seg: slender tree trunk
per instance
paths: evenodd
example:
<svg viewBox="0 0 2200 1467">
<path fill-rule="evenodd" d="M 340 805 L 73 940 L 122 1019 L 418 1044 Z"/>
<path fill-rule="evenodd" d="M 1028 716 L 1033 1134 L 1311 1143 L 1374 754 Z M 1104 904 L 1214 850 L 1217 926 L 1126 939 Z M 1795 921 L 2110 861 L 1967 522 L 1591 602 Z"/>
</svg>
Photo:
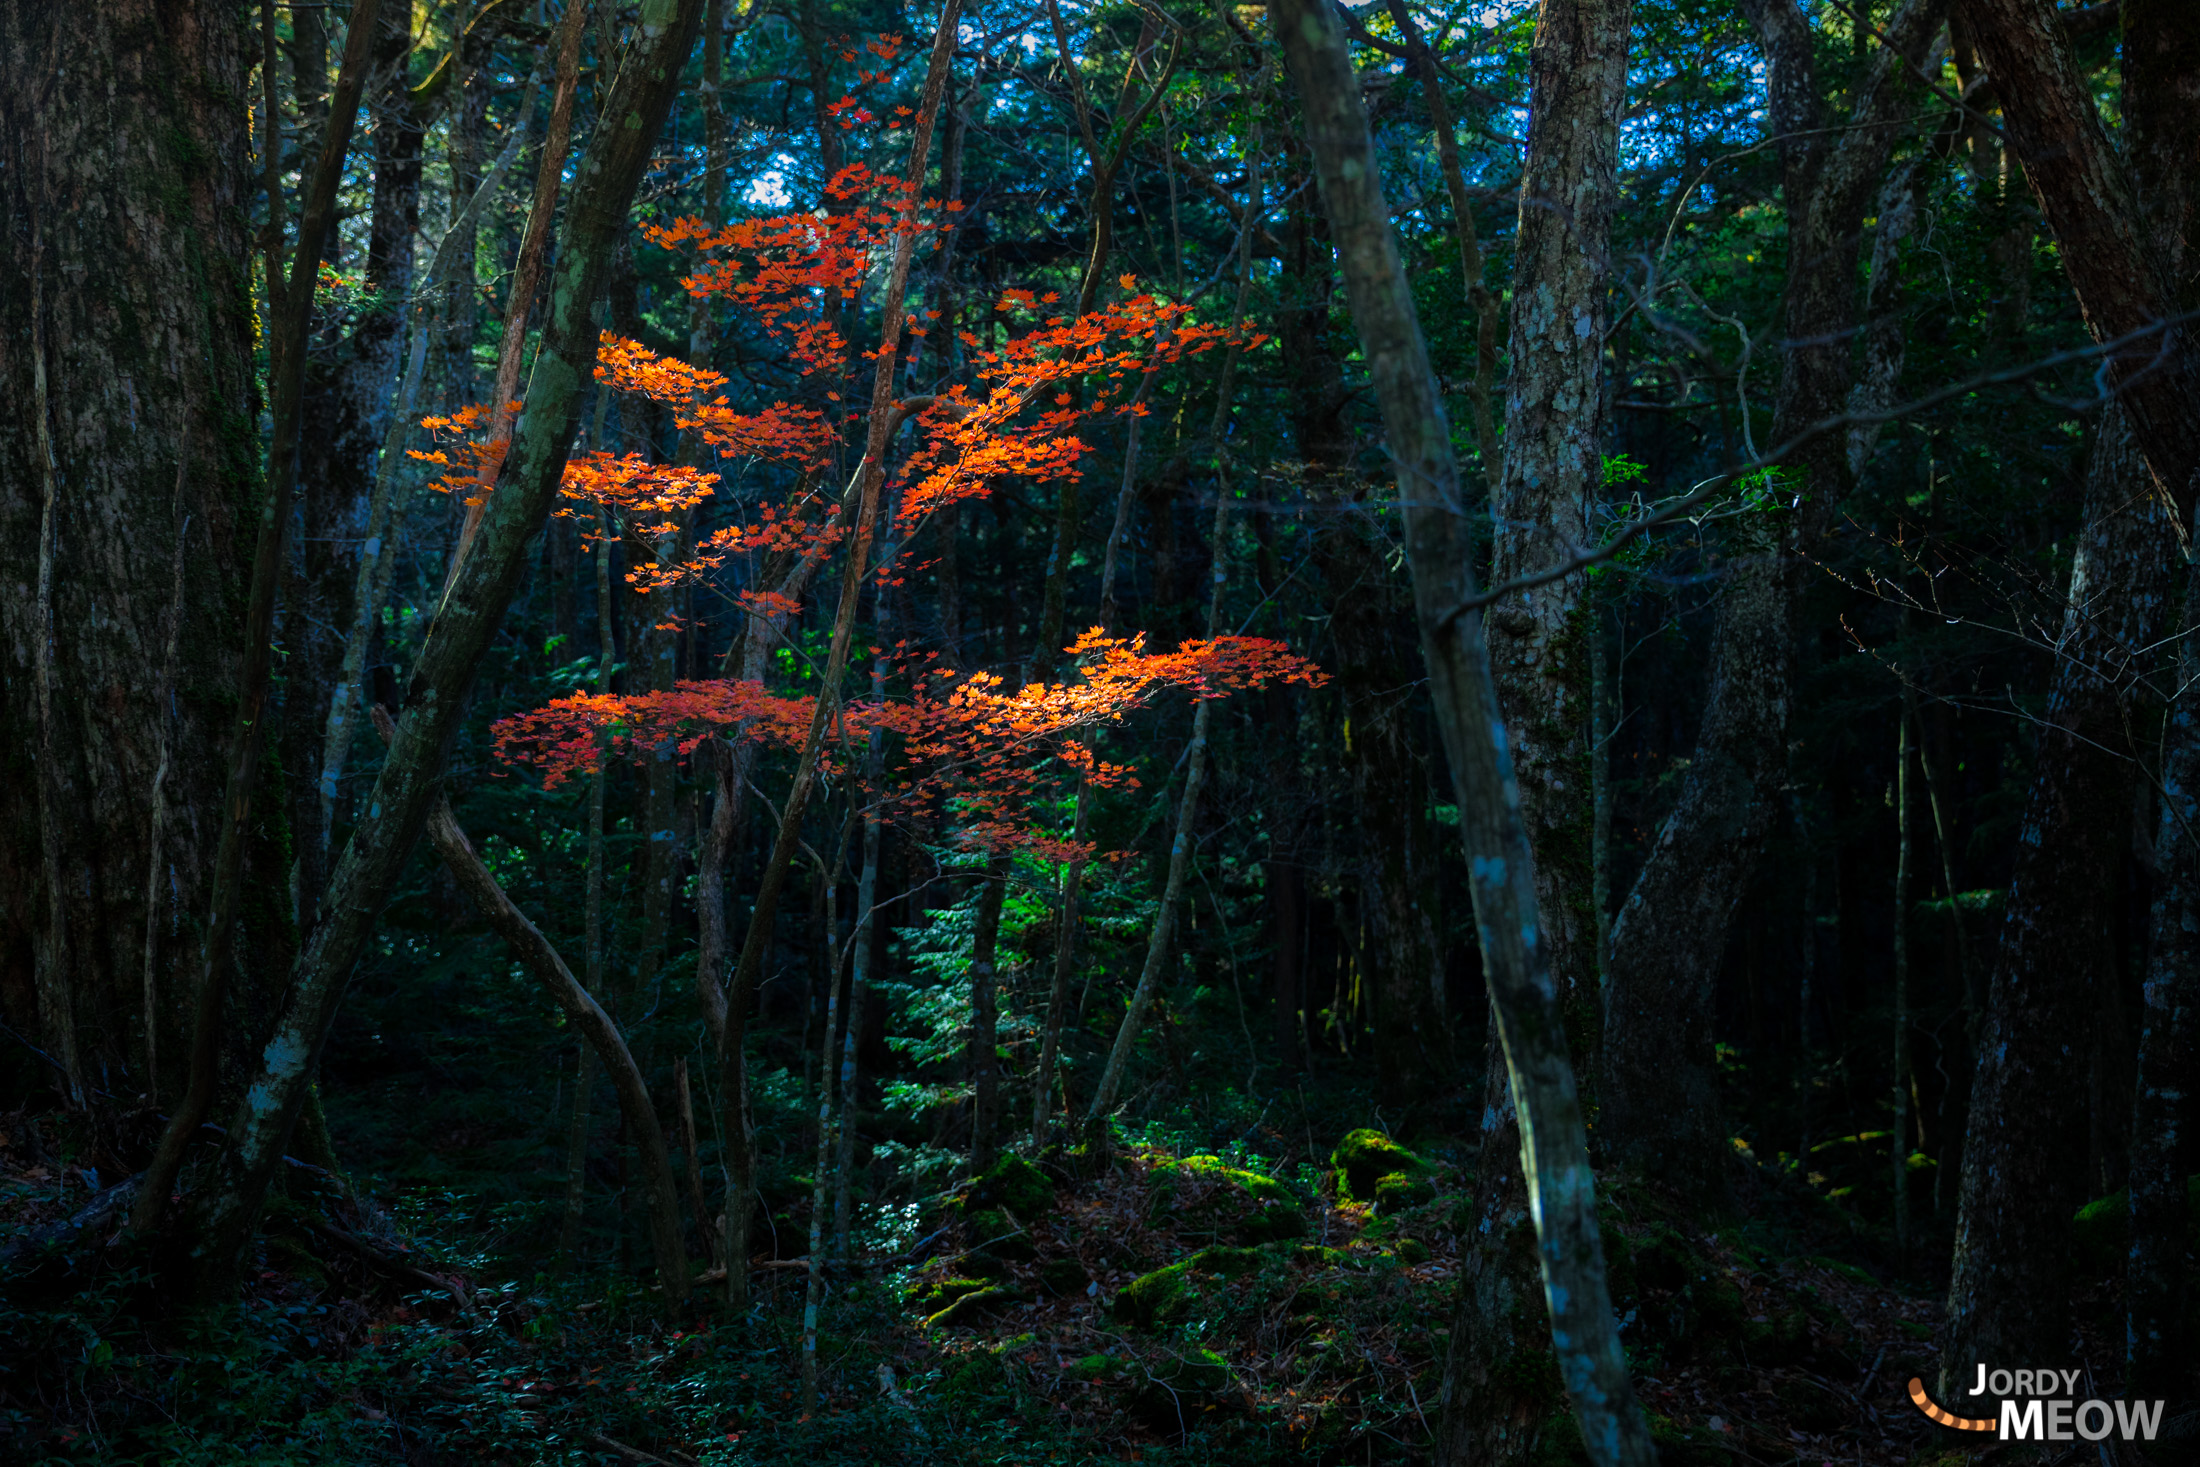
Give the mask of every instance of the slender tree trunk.
<svg viewBox="0 0 2200 1467">
<path fill-rule="evenodd" d="M 1909 1255 L 1910 1225 L 1908 1158 L 1911 1148 L 1909 1133 L 1909 1035 L 1910 1021 L 1908 925 L 1911 905 L 1912 833 L 1910 814 L 1909 768 L 1912 761 L 1912 711 L 1906 690 L 1898 714 L 1897 762 L 1893 790 L 1897 829 L 1897 858 L 1893 884 L 1893 965 L 1894 999 L 1892 1057 L 1893 1093 L 1893 1119 L 1890 1131 L 1894 1231 L 1898 1259 L 1906 1263 Z"/>
<path fill-rule="evenodd" d="M 1398 475 L 1406 539 L 1434 704 L 1457 791 L 1477 923 L 1522 1136 L 1523 1164 L 1559 1367 L 1590 1459 L 1600 1467 L 1651 1467 L 1656 1449 L 1632 1392 L 1611 1308 L 1581 1111 L 1537 914 L 1535 861 L 1524 824 L 1479 612 L 1465 607 L 1476 588 L 1459 477 L 1443 412 L 1382 194 L 1364 107 L 1336 13 L 1309 0 L 1280 0 L 1273 18 L 1299 93 L 1342 271 Z"/>
<path fill-rule="evenodd" d="M 597 332 L 589 315 L 631 200 L 674 95 L 699 21 L 702 0 L 648 0 L 625 65 L 605 98 L 603 114 L 633 123 L 599 131 L 578 165 L 551 304 L 524 412 L 490 502 L 477 549 L 460 568 L 427 633 L 406 694 L 394 739 L 363 816 L 334 867 L 321 921 L 302 954 L 215 1175 L 195 1201 L 193 1225 L 184 1233 L 203 1294 L 228 1294 L 345 987 L 385 901 L 426 820 L 481 657 L 499 628 L 557 488 L 595 360 Z"/>
<path fill-rule="evenodd" d="M 685 1166 L 690 1202 L 700 1240 L 707 1257 L 718 1252 L 701 1173 L 698 1140 L 687 1058 L 683 1055 L 676 1058 L 674 1068 L 674 1083 L 677 1097 L 681 1144 L 685 1157 Z"/>
<path fill-rule="evenodd" d="M 444 799 L 438 799 L 427 819 L 428 834 L 438 856 L 493 929 L 504 938 L 594 1050 L 612 1080 L 627 1132 L 634 1138 L 647 1192 L 653 1248 L 668 1307 L 683 1303 L 688 1291 L 688 1269 L 680 1225 L 677 1186 L 663 1129 L 659 1124 L 642 1074 L 616 1024 L 578 980 L 537 927 L 516 906 L 479 859 Z"/>
<path fill-rule="evenodd" d="M 813 1172 L 800 1369 L 803 1411 L 815 1412 L 818 1402 L 817 1344 L 819 1315 L 823 1296 L 830 1166 L 833 1158 L 836 1126 L 843 1122 L 833 1059 L 842 1015 L 840 941 L 830 874 L 821 871 L 818 876 L 825 894 L 822 906 L 827 1000 L 824 1030 L 820 1041 L 816 1152 Z"/>
<path fill-rule="evenodd" d="M 337 707 L 350 703 L 346 633 L 361 619 L 357 599 L 366 542 L 385 528 L 373 525 L 380 453 L 393 425 L 394 399 L 404 376 L 406 301 L 413 291 L 415 241 L 419 233 L 425 126 L 408 90 L 413 23 L 409 10 L 388 4 L 379 17 L 371 58 L 374 82 L 365 106 L 373 117 L 374 181 L 361 291 L 388 303 L 363 315 L 343 338 L 308 353 L 299 452 L 299 535 L 285 599 L 281 756 L 290 802 L 293 909 L 302 928 L 311 928 L 323 889 L 336 774 L 327 761 L 328 732 Z"/>
<path fill-rule="evenodd" d="M 1106 1117 L 1113 1108 L 1135 1042 L 1165 967 L 1171 957 L 1176 917 L 1183 900 L 1193 850 L 1200 791 L 1205 778 L 1213 699 L 1201 699 L 1196 706 L 1187 762 L 1187 772 L 1162 895 L 1139 980 L 1120 1025 L 1086 1116 L 1087 1130 L 1104 1142 Z M 1227 579 L 1229 514 L 1234 493 L 1230 471 L 1229 423 L 1233 406 L 1232 391 L 1240 349 L 1233 345 L 1228 350 L 1217 388 L 1217 404 L 1210 433 L 1216 466 L 1216 505 L 1212 528 L 1213 557 L 1206 634 L 1210 640 L 1218 634 Z M 1239 236 L 1240 267 L 1235 318 L 1242 321 L 1251 274 L 1251 231 L 1257 210 L 1248 210 L 1248 223 Z M 1251 198 L 1260 199 L 1257 151 L 1251 164 Z"/>
<path fill-rule="evenodd" d="M 0 379 L 8 409 L 0 417 L 0 744 L 14 761 L 0 793 L 0 1010 L 58 1059 L 64 1097 L 102 1088 L 172 1105 L 192 983 L 167 977 L 193 970 L 221 816 L 224 738 L 234 719 L 244 641 L 241 619 L 263 486 L 255 458 L 250 210 L 255 189 L 241 117 L 252 39 L 229 6 L 122 2 L 104 6 L 18 5 L 0 11 L 0 278 Z M 153 1089 L 148 1060 L 157 1047 L 166 1096 Z M 170 624 L 190 629 L 166 657 Z"/>
<path fill-rule="evenodd" d="M 565 1158 L 566 1186 L 558 1250 L 561 1266 L 569 1270 L 578 1267 L 585 1213 L 595 1051 L 584 1038 L 577 1047 L 574 1097 L 568 1121 L 568 1133 Z"/>
<path fill-rule="evenodd" d="M 2146 467 L 2121 407 L 2110 405 L 2087 468 L 2087 520 L 2073 564 L 2065 621 L 2034 757 L 2034 777 L 2018 832 L 1998 954 L 1990 980 L 1966 1138 L 1939 1400 L 1969 1391 L 1978 1364 L 2049 1356 L 2068 1345 L 2069 1217 L 2085 1199 L 2088 1116 L 2071 1098 L 2086 1092 L 2093 1025 L 2103 986 L 2114 981 L 2113 954 L 2098 936 L 2099 915 L 2113 907 L 2118 870 L 2130 840 L 2134 764 L 2124 700 L 2136 695 L 2119 675 L 2163 630 L 2176 546 L 2167 508 L 2146 493 Z M 1992 1403 L 1965 1398 L 1964 1415 L 1991 1415 Z"/>
<path fill-rule="evenodd" d="M 817 765 L 838 688 L 845 671 L 857 606 L 867 575 L 887 446 L 902 414 L 894 398 L 894 370 L 914 241 L 904 234 L 897 239 L 883 305 L 864 456 L 852 481 L 860 494 L 851 517 L 853 529 L 830 646 L 820 682 L 820 693 L 764 871 L 727 998 L 719 1048 L 729 1107 L 739 1119 L 728 1125 L 730 1190 L 734 1199 L 728 1227 L 743 1244 L 756 1177 L 747 1124 L 746 1079 L 742 1059 L 748 1010 L 772 932 L 779 898 L 800 837 L 800 825 L 817 779 Z M 957 32 L 958 0 L 947 0 L 935 35 L 923 97 L 914 121 L 909 177 L 921 181 Z"/>
<path fill-rule="evenodd" d="M 984 1172 L 997 1158 L 1000 1118 L 997 1018 L 997 941 L 1011 859 L 1002 854 L 988 857 L 974 922 L 972 958 L 969 971 L 973 1025 L 968 1045 L 967 1064 L 973 1085 L 971 1159 L 972 1174 Z M 1051 1112 L 1051 1094 L 1034 1090 L 1034 1148 L 1043 1144 L 1044 1118 Z M 1049 1016 L 1058 1013 L 1065 984 L 1058 966 L 1055 1004 L 1050 1006 Z"/>
</svg>

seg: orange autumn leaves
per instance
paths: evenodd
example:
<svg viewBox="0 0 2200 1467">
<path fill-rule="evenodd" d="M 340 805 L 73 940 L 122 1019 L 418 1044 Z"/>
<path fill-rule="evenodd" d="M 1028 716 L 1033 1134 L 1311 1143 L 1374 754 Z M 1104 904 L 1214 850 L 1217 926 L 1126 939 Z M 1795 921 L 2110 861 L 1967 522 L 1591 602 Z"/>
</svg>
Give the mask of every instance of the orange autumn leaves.
<svg viewBox="0 0 2200 1467">
<path fill-rule="evenodd" d="M 893 409 L 912 427 L 907 453 L 892 467 L 893 540 L 906 541 L 930 515 L 1016 478 L 1034 485 L 1076 476 L 1090 446 L 1080 434 L 1091 420 L 1145 411 L 1143 388 L 1160 370 L 1221 345 L 1248 343 L 1239 324 L 1194 321 L 1189 306 L 1161 301 L 1122 275 L 1119 298 L 1081 317 L 1061 313 L 1059 296 L 1011 288 L 993 305 L 993 323 L 941 344 L 942 310 L 912 308 L 895 343 L 860 351 L 846 338 L 865 284 L 901 241 L 940 235 L 961 205 L 923 199 L 916 184 L 851 165 L 827 184 L 827 207 L 711 227 L 691 218 L 644 231 L 659 247 L 695 252 L 683 285 L 692 297 L 728 306 L 778 348 L 782 398 L 738 403 L 729 377 L 607 332 L 599 339 L 596 379 L 605 390 L 648 401 L 685 436 L 679 463 L 599 449 L 574 456 L 560 480 L 561 515 L 601 512 L 641 545 L 625 578 L 637 593 L 654 593 L 718 570 L 735 552 L 821 558 L 847 536 L 837 485 L 858 467 L 876 350 L 908 351 L 952 380 Z M 1133 784 L 1129 769 L 1097 758 L 1084 733 L 1116 722 L 1171 687 L 1203 699 L 1279 680 L 1319 683 L 1321 672 L 1273 640 L 1227 636 L 1158 654 L 1095 629 L 1072 646 L 1076 676 L 1010 690 L 996 675 L 951 673 L 933 656 L 900 646 L 883 654 L 892 697 L 834 705 L 826 762 L 836 780 L 854 779 L 871 733 L 888 734 L 892 775 L 863 798 L 900 820 L 948 815 L 974 844 L 1058 856 L 1084 854 L 1044 829 L 1036 816 L 1068 783 Z M 800 748 L 816 712 L 813 698 L 780 696 L 759 682 L 688 681 L 669 690 L 622 696 L 579 692 L 495 725 L 498 755 L 556 785 L 612 756 L 689 755 L 708 737 Z M 489 440 L 486 408 L 428 420 L 438 447 L 415 455 L 447 469 L 437 486 L 478 505 L 493 492 L 506 444 Z M 748 480 L 793 484 L 777 502 L 753 502 L 706 530 L 696 522 L 724 485 L 711 457 L 774 471 Z M 755 584 L 730 592 L 744 615 L 781 618 L 801 609 L 783 594 Z"/>
<path fill-rule="evenodd" d="M 1281 681 L 1318 685 L 1327 679 L 1314 665 L 1267 638 L 1234 637 L 1188 642 L 1172 653 L 1147 653 L 1142 638 L 1113 638 L 1093 627 L 1066 650 L 1080 663 L 1075 679 L 1009 689 L 992 673 L 957 674 L 930 656 L 896 648 L 887 660 L 904 692 L 889 699 L 852 701 L 835 710 L 836 752 L 827 758 L 834 778 L 849 778 L 860 765 L 859 747 L 875 729 L 893 736 L 894 759 L 886 780 L 864 796 L 892 819 L 952 813 L 966 841 L 991 849 L 1016 849 L 1058 860 L 1093 852 L 1045 831 L 1032 817 L 1065 777 L 1080 777 L 1101 788 L 1136 784 L 1128 767 L 1098 759 L 1077 735 L 1115 723 L 1169 687 L 1206 699 Z M 541 773 L 548 788 L 596 768 L 601 752 L 637 759 L 658 751 L 686 756 L 711 736 L 791 749 L 802 745 L 815 709 L 813 699 L 776 696 L 757 682 L 683 681 L 673 690 L 620 697 L 581 692 L 495 724 L 496 751 L 503 760 Z"/>
</svg>

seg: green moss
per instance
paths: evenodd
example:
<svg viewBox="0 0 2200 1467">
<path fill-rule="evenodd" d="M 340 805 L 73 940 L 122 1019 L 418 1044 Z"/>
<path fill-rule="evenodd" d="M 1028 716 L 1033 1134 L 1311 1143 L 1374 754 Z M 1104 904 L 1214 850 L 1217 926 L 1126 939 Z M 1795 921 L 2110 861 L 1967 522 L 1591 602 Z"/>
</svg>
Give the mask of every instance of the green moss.
<svg viewBox="0 0 2200 1467">
<path fill-rule="evenodd" d="M 1337 1191 L 1341 1201 L 1375 1201 L 1379 1184 L 1384 1178 L 1395 1176 L 1421 1177 L 1428 1169 L 1427 1164 L 1414 1153 L 1374 1129 L 1360 1128 L 1347 1133 L 1332 1153 L 1331 1161 L 1336 1170 Z"/>
<path fill-rule="evenodd" d="M 993 1286 L 987 1278 L 965 1276 L 917 1281 L 905 1291 L 905 1301 L 925 1315 L 930 1316 L 967 1295 L 982 1291 Z"/>
<path fill-rule="evenodd" d="M 1739 1287 L 1730 1277 L 1716 1275 L 1695 1285 L 1690 1292 L 1691 1335 L 1706 1343 L 1727 1343 L 1740 1341 L 1747 1317 L 1744 1299 Z"/>
<path fill-rule="evenodd" d="M 930 1330 L 953 1324 L 966 1323 L 980 1313 L 1000 1305 L 1021 1301 L 1023 1296 L 1017 1289 L 1003 1285 L 994 1285 L 962 1296 L 944 1308 L 926 1318 L 923 1328 Z"/>
<path fill-rule="evenodd" d="M 1093 1354 L 1079 1359 L 1070 1366 L 1069 1373 L 1078 1380 L 1090 1382 L 1107 1378 L 1117 1373 L 1118 1365 L 1111 1357 L 1103 1354 Z"/>
<path fill-rule="evenodd" d="M 1401 1240 L 1397 1249 L 1397 1256 L 1401 1262 L 1410 1265 L 1415 1265 L 1428 1262 L 1432 1255 L 1426 1244 L 1417 1239 L 1409 1237 Z"/>
<path fill-rule="evenodd" d="M 1187 1261 L 1169 1265 L 1139 1277 L 1121 1291 L 1114 1304 L 1115 1315 L 1126 1324 L 1148 1329 L 1176 1321 L 1188 1313 L 1195 1297 L 1189 1277 L 1191 1265 Z"/>
<path fill-rule="evenodd" d="M 1009 1152 L 971 1182 L 965 1205 L 982 1209 L 1005 1209 L 1024 1219 L 1035 1217 L 1052 1206 L 1055 1185 L 1040 1169 L 1020 1156 Z"/>
<path fill-rule="evenodd" d="M 1027 1235 L 1002 1212 L 995 1210 L 966 1211 L 965 1220 L 969 1245 L 997 1259 L 1013 1261 L 1027 1261 L 1035 1256 L 1035 1249 Z"/>
<path fill-rule="evenodd" d="M 1192 1180 L 1222 1184 L 1193 1217 L 1194 1223 L 1236 1236 L 1244 1244 L 1304 1236 L 1309 1229 L 1295 1193 L 1282 1182 L 1254 1171 L 1232 1167 L 1212 1155 L 1196 1155 L 1156 1161 L 1151 1168 L 1151 1194 L 1155 1207 L 1171 1206 L 1181 1183 Z"/>
<path fill-rule="evenodd" d="M 1433 1184 L 1420 1175 L 1397 1173 L 1382 1177 L 1375 1183 L 1374 1202 L 1379 1213 L 1391 1214 L 1433 1201 L 1436 1194 Z"/>
<path fill-rule="evenodd" d="M 1180 1393 L 1210 1396 L 1224 1390 L 1230 1383 L 1231 1373 L 1227 1360 L 1212 1350 L 1198 1348 L 1171 1357 L 1152 1373 L 1156 1381 Z"/>
<path fill-rule="evenodd" d="M 1761 1367 L 1774 1367 L 1799 1363 L 1810 1354 L 1811 1344 L 1808 1327 L 1809 1316 L 1802 1308 L 1789 1308 L 1776 1313 L 1767 1322 L 1746 1322 L 1742 1328 L 1742 1341 L 1749 1365 Z"/>
<path fill-rule="evenodd" d="M 1735 1455 L 1715 1434 L 1705 1430 L 1685 1427 L 1652 1412 L 1649 1419 L 1653 1441 L 1657 1449 L 1661 1467 L 1729 1467 Z"/>
<path fill-rule="evenodd" d="M 1118 1318 L 1137 1327 L 1150 1329 L 1187 1318 L 1200 1297 L 1200 1276 L 1234 1279 L 1259 1271 L 1270 1259 L 1261 1249 L 1241 1247 L 1212 1247 L 1135 1279 L 1119 1294 L 1113 1307 Z"/>
<path fill-rule="evenodd" d="M 2122 1267 L 2129 1245 L 2129 1193 L 2126 1189 L 2086 1204 L 2073 1217 L 2073 1236 L 2080 1266 L 2088 1272 L 2096 1274 L 2116 1272 Z M 2200 1174 L 2188 1179 L 2188 1214 L 2196 1239 L 2200 1239 Z"/>
</svg>

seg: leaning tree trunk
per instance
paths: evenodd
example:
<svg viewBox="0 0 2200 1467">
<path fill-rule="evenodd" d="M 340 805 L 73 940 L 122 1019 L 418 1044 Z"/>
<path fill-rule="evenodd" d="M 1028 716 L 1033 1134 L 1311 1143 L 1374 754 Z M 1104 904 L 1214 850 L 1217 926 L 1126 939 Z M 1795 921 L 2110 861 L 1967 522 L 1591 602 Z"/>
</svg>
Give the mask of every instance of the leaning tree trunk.
<svg viewBox="0 0 2200 1467">
<path fill-rule="evenodd" d="M 595 361 L 598 334 L 589 313 L 693 44 L 704 0 L 647 0 L 625 61 L 600 114 L 622 124 L 598 130 L 578 167 L 543 334 L 523 414 L 475 543 L 456 571 L 415 664 L 392 745 L 366 809 L 332 872 L 323 917 L 302 954 L 252 1085 L 231 1126 L 220 1165 L 193 1207 L 193 1226 L 185 1230 L 197 1290 L 228 1293 L 347 982 L 429 812 L 481 658 L 497 633 L 528 562 L 530 550 L 554 500 Z"/>
<path fill-rule="evenodd" d="M 1850 480 L 1844 440 L 1829 432 L 1811 442 L 1783 467 L 1782 492 L 1796 503 L 1739 516 L 1730 529 L 1728 576 L 1712 650 L 1712 682 L 1696 746 L 1679 794 L 1612 928 L 1599 1062 L 1600 1142 L 1609 1158 L 1700 1198 L 1718 1193 L 1726 1151 L 1717 1109 L 1710 1032 L 1713 989 L 1732 919 L 1784 801 L 1788 725 L 1796 675 L 1792 614 L 1806 565 L 1834 524 Z M 1793 0 L 1747 0 L 1768 73 L 1768 130 L 1780 139 L 1789 222 L 1784 358 L 1772 425 L 1776 442 L 1843 410 L 1854 381 L 1851 338 L 1858 311 L 1856 277 L 1863 220 L 1912 101 L 1908 67 L 1939 28 L 1941 0 L 1906 0 L 1853 84 L 1849 126 L 1838 128 L 1815 75 L 1813 32 Z"/>
<path fill-rule="evenodd" d="M 2063 34 L 2054 0 L 1957 0 L 2001 106 L 2006 135 L 2057 244 L 2060 257 L 2094 339 L 2105 342 L 2144 332 L 2110 359 L 2110 377 L 2125 398 L 2146 463 L 2178 508 L 2180 524 L 2192 525 L 2200 473 L 2200 321 L 2159 328 L 2193 302 L 2179 286 L 2178 264 L 2159 224 L 2182 213 L 2166 206 L 2160 185 L 2191 178 L 2190 139 L 2195 109 L 2188 89 L 2196 45 L 2190 7 L 2179 0 L 2129 0 L 2122 10 L 2127 116 L 2134 131 L 2183 132 L 2189 145 L 2150 180 L 2145 145 L 2118 155 L 2095 110 L 2092 84 Z"/>
<path fill-rule="evenodd" d="M 2121 407 L 2109 407 L 2087 470 L 2087 521 L 2073 564 L 2064 625 L 2034 757 L 2035 774 L 2017 834 L 1998 957 L 1991 972 L 1965 1145 L 1939 1400 L 1969 1390 L 1980 1361 L 1991 1371 L 2010 1359 L 2060 1358 L 2069 1345 L 2069 1217 L 2084 1200 L 2088 1138 L 2087 1110 L 2070 1099 L 2086 1093 L 2095 1011 L 2105 986 L 2116 981 L 2113 951 L 2099 939 L 2099 915 L 2116 900 L 2117 875 L 2130 844 L 2135 758 L 2127 700 L 2137 693 L 2126 672 L 2164 628 L 2177 549 L 2167 507 L 2147 493 L 2146 466 Z M 1992 1403 L 1965 1397 L 1962 1415 L 1992 1416 Z"/>
<path fill-rule="evenodd" d="M 185 1070 L 179 1037 L 192 993 L 170 975 L 188 972 L 205 906 L 226 770 L 224 752 L 240 676 L 241 614 L 258 517 L 247 132 L 237 111 L 253 39 L 231 6 L 121 0 L 109 6 L 11 5 L 0 16 L 0 280 L 0 676 L 0 1007 L 55 1060 L 54 1081 L 73 1104 L 96 1091 L 153 1097 L 156 1047 L 161 1089 L 172 1091 Z"/>
<path fill-rule="evenodd" d="M 1305 111 L 1306 128 L 1352 309 L 1399 480 L 1399 495 L 1432 698 L 1455 785 L 1483 959 L 1520 1123 L 1522 1157 L 1555 1354 L 1589 1458 L 1600 1467 L 1649 1467 L 1657 1453 L 1631 1387 L 1611 1305 L 1582 1114 L 1537 914 L 1535 869 L 1483 634 L 1467 523 L 1450 435 L 1382 194 L 1366 115 L 1337 14 L 1318 0 L 1279 0 L 1273 17 Z"/>
<path fill-rule="evenodd" d="M 1591 538 L 1590 508 L 1601 488 L 1607 411 L 1601 362 L 1610 315 L 1612 222 L 1617 202 L 1618 119 L 1625 100 L 1630 0 L 1551 0 L 1539 9 L 1531 65 L 1531 113 L 1517 232 L 1502 463 L 1493 499 L 1493 577 L 1501 582 L 1563 559 Z M 1599 917 L 1594 846 L 1596 784 L 1591 766 L 1591 663 L 1595 629 L 1583 578 L 1569 576 L 1493 608 L 1488 621 L 1491 664 L 1522 796 L 1522 817 L 1534 854 L 1541 932 L 1574 1062 L 1586 1066 L 1595 1049 Z M 1452 1462 L 1523 1463 L 1538 1450 L 1547 1420 L 1537 1387 L 1551 1355 L 1545 1332 L 1522 1303 L 1533 1295 L 1532 1253 L 1513 1242 L 1531 1229 L 1518 1123 L 1499 1046 L 1500 1024 L 1489 1025 L 1476 1190 L 1477 1243 L 1466 1251 L 1446 1370 L 1440 1449 Z"/>
</svg>

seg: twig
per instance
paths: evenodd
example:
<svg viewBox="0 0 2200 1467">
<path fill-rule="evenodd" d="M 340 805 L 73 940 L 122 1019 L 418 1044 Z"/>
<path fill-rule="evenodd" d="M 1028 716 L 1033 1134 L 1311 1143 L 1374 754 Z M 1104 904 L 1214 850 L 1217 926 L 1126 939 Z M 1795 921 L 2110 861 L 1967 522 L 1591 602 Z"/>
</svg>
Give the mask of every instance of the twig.
<svg viewBox="0 0 2200 1467">
<path fill-rule="evenodd" d="M 1882 409 L 1845 411 L 1810 424 L 1767 452 L 1706 479 L 1686 493 L 1622 527 L 1600 546 L 1579 552 L 1554 566 L 1509 580 L 1462 601 L 1441 615 L 1438 626 L 1447 626 L 1458 617 L 1511 595 L 1561 580 L 1581 570 L 1605 562 L 1639 536 L 1685 515 L 1740 479 L 1782 463 L 1800 447 L 1828 433 L 1853 426 L 1894 421 L 1988 387 L 2023 381 L 2061 365 L 2109 355 L 2145 337 L 2155 336 L 2200 316 L 2198 310 L 2183 312 L 2146 325 L 2111 340 L 2055 353 L 2019 366 L 1976 375 L 1907 402 Z M 2129 388 L 2129 377 L 2120 387 Z"/>
<path fill-rule="evenodd" d="M 660 1467 L 680 1467 L 680 1464 L 646 1451 L 617 1441 L 598 1431 L 590 1430 L 584 1433 L 593 1445 L 612 1452 L 629 1461 L 656 1464 Z"/>
</svg>

